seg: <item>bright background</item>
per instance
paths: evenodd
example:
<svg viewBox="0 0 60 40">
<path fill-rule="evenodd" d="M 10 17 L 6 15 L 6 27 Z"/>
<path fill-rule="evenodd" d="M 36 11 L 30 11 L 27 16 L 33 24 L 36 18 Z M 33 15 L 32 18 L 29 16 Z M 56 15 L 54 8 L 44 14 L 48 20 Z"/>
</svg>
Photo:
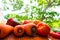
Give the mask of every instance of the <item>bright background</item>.
<svg viewBox="0 0 60 40">
<path fill-rule="evenodd" d="M 0 20 L 8 20 L 6 19 L 13 17 L 11 18 L 15 18 L 20 22 L 22 22 L 24 20 L 36 20 L 36 19 L 44 22 L 50 25 L 51 29 L 55 31 L 59 31 L 60 29 L 60 0 L 0 0 L 0 17 L 1 15 Z"/>
</svg>

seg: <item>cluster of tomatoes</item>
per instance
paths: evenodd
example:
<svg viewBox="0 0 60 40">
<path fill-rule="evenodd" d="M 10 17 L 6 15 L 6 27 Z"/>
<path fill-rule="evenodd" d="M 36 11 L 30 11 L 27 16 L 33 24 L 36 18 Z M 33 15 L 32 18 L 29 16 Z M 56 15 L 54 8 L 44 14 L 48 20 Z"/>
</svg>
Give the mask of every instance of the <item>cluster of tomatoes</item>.
<svg viewBox="0 0 60 40">
<path fill-rule="evenodd" d="M 21 23 L 23 24 L 21 24 L 13 19 L 14 18 L 10 18 L 8 19 L 6 24 L 0 24 L 0 38 L 3 38 L 10 34 L 12 31 L 14 34 L 14 35 L 18 36 L 18 37 L 23 35 L 26 34 L 30 36 L 33 36 L 37 34 L 41 36 L 46 36 L 51 35 L 51 36 L 56 38 L 60 38 L 60 32 L 54 33 L 56 32 L 51 32 L 50 29 L 49 25 L 48 25 L 45 23 L 41 21 L 37 20 L 31 21 L 33 20 L 25 20 Z"/>
</svg>

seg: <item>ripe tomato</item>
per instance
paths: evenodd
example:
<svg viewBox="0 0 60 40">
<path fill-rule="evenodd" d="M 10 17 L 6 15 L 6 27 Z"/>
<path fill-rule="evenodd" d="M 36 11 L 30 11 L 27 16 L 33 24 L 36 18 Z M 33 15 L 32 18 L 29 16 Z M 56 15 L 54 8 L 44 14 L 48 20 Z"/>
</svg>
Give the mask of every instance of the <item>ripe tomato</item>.
<svg viewBox="0 0 60 40">
<path fill-rule="evenodd" d="M 40 24 L 40 20 L 34 20 L 33 23 L 37 25 L 39 22 Z"/>
<path fill-rule="evenodd" d="M 12 18 L 10 18 L 8 19 L 6 24 L 9 25 L 13 26 L 14 28 L 16 25 L 20 25 L 20 23 L 18 23 L 16 19 Z"/>
<path fill-rule="evenodd" d="M 37 33 L 41 35 L 42 36 L 48 36 L 48 35 L 50 31 L 50 27 L 46 24 L 42 22 L 40 22 L 37 26 Z"/>
<path fill-rule="evenodd" d="M 24 34 L 24 30 L 23 25 L 18 25 L 16 26 L 15 26 L 14 30 L 14 34 L 17 36 L 22 36 Z"/>
<path fill-rule="evenodd" d="M 24 27 L 25 31 L 27 35 L 32 36 L 35 34 L 36 34 L 36 32 L 37 28 L 35 24 L 31 23 L 27 23 L 29 24 L 25 24 Z"/>
<path fill-rule="evenodd" d="M 60 39 L 60 33 L 58 32 L 54 33 L 56 32 L 50 32 L 50 34 L 49 35 L 55 38 L 56 38 Z"/>
<path fill-rule="evenodd" d="M 2 24 L 0 24 L 0 38 L 4 38 L 5 37 L 10 33 L 13 31 L 13 27 L 8 25 Z"/>
<path fill-rule="evenodd" d="M 31 20 L 25 20 L 24 19 L 23 24 L 31 23 L 33 21 Z"/>
</svg>

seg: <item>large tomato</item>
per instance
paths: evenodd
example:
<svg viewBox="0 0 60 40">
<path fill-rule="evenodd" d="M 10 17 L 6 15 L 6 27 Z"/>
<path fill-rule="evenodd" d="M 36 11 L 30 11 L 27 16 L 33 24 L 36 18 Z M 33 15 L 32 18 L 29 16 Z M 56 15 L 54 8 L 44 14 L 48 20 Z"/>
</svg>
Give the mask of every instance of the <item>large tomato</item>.
<svg viewBox="0 0 60 40">
<path fill-rule="evenodd" d="M 13 31 L 13 27 L 8 25 L 2 24 L 0 24 L 0 38 L 4 38 L 5 37 L 10 33 Z"/>
<path fill-rule="evenodd" d="M 23 25 L 18 25 L 16 26 L 15 26 L 14 30 L 14 34 L 17 36 L 22 36 L 24 34 L 24 30 Z"/>
<path fill-rule="evenodd" d="M 25 24 L 24 27 L 25 31 L 27 35 L 32 36 L 35 34 L 36 34 L 36 29 L 37 29 L 35 24 L 31 23 L 27 23 L 29 24 Z"/>
<path fill-rule="evenodd" d="M 42 36 L 48 36 L 49 32 L 50 32 L 50 28 L 49 25 L 46 24 L 42 22 L 40 22 L 37 26 L 37 33 L 41 35 Z"/>
</svg>

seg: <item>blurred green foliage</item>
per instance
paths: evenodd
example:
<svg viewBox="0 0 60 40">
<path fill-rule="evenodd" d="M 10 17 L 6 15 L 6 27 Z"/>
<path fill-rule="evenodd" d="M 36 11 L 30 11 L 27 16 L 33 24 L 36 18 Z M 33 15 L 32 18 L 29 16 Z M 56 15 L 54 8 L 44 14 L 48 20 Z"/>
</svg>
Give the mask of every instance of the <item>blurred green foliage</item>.
<svg viewBox="0 0 60 40">
<path fill-rule="evenodd" d="M 12 18 L 15 18 L 18 19 L 19 22 L 23 21 L 23 20 L 35 20 L 35 19 L 40 20 L 46 23 L 50 26 L 53 31 L 59 31 L 60 30 L 60 18 L 59 19 L 54 19 L 55 16 L 59 16 L 60 15 L 59 13 L 55 12 L 52 11 L 52 12 L 46 12 L 46 10 L 51 7 L 58 6 L 60 5 L 60 0 L 30 0 L 30 2 L 32 6 L 29 5 L 29 4 L 26 4 L 26 7 L 25 7 L 24 12 L 21 12 L 20 14 L 14 14 L 13 12 L 12 14 L 7 14 L 5 17 L 7 19 L 12 17 Z M 24 5 L 23 5 L 23 1 L 22 0 L 17 0 L 15 1 L 15 0 L 10 0 L 11 3 L 15 12 L 16 10 L 20 10 Z M 33 2 L 34 1 L 38 3 L 38 5 L 32 5 Z M 4 1 L 4 5 L 6 5 L 7 3 L 6 0 L 3 0 Z M 15 2 L 15 4 L 12 3 Z M 8 9 L 7 6 L 6 7 Z M 21 16 L 20 14 L 22 14 Z M 56 30 L 57 28 L 58 30 Z M 5 7 L 5 6 L 4 6 Z M 24 14 L 25 14 L 25 15 Z M 23 16 L 24 15 L 24 16 Z"/>
<path fill-rule="evenodd" d="M 11 6 L 13 11 L 14 10 L 15 11 L 16 10 L 20 10 L 21 9 L 23 5 L 23 1 L 21 0 L 7 0 L 9 1 L 5 0 L 2 0 L 4 10 L 7 10 L 12 9 L 10 8 Z M 10 6 L 9 6 L 9 5 L 10 5 Z"/>
<path fill-rule="evenodd" d="M 7 14 L 5 17 L 5 19 L 12 18 L 16 18 L 19 22 L 23 22 L 22 21 L 27 19 L 28 21 L 28 16 L 27 15 L 23 16 L 20 15 L 20 16 L 17 14 Z"/>
<path fill-rule="evenodd" d="M 57 20 L 53 18 L 58 14 L 55 12 L 42 12 L 38 13 L 38 14 L 37 18 L 36 15 L 34 18 L 32 14 L 31 18 L 28 14 L 27 16 L 27 14 L 23 16 L 18 14 L 8 14 L 4 17 L 7 19 L 10 18 L 14 18 L 18 19 L 19 23 L 20 22 L 24 20 L 36 20 L 34 19 L 40 20 L 50 25 L 51 28 L 57 27 L 58 29 L 60 26 L 60 20 Z M 30 17 L 30 18 L 29 19 L 29 17 Z"/>
</svg>

